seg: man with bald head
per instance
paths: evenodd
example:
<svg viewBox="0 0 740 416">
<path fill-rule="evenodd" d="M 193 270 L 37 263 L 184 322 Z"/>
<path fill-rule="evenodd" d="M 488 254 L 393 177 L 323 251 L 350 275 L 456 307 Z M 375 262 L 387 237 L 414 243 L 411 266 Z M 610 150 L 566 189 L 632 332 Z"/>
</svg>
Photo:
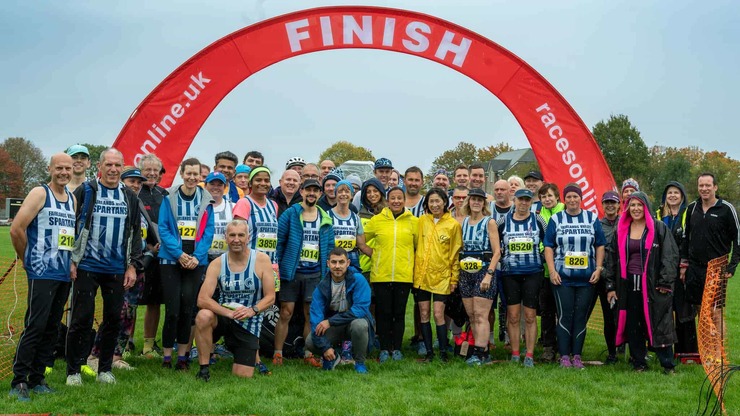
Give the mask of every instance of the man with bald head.
<svg viewBox="0 0 740 416">
<path fill-rule="evenodd" d="M 28 298 L 24 322 L 25 326 L 17 347 L 14 361 L 10 395 L 24 402 L 30 401 L 29 390 L 39 395 L 54 392 L 47 384 L 44 377 L 45 363 L 53 361 L 53 348 L 56 342 L 58 324 L 61 320 L 70 285 L 70 264 L 75 235 L 75 198 L 66 187 L 73 175 L 73 158 L 63 152 L 52 156 L 48 170 L 51 180 L 48 184 L 33 188 L 24 200 L 12 223 L 10 231 L 11 240 L 18 258 L 22 260 L 28 279 Z"/>
<path fill-rule="evenodd" d="M 278 218 L 289 206 L 302 202 L 302 197 L 298 191 L 301 181 L 299 173 L 291 169 L 289 169 L 284 171 L 279 181 L 279 185 L 267 196 L 278 204 Z"/>
<path fill-rule="evenodd" d="M 336 167 L 334 162 L 330 160 L 327 159 L 319 163 L 320 171 L 320 182 L 322 182 L 325 176 L 328 174 Z"/>
<path fill-rule="evenodd" d="M 497 220 L 511 211 L 513 205 L 511 200 L 509 197 L 509 191 L 510 187 L 508 182 L 502 179 L 494 183 L 494 201 L 491 205 L 492 219 Z"/>
</svg>

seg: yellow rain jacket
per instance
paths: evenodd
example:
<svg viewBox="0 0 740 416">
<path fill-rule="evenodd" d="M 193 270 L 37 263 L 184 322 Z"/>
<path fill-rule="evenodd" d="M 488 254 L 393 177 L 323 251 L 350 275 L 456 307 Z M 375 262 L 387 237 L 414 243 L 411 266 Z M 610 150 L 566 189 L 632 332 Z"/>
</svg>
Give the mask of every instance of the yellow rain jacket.
<svg viewBox="0 0 740 416">
<path fill-rule="evenodd" d="M 458 283 L 460 265 L 459 264 L 459 254 L 463 246 L 461 225 L 447 211 L 435 225 L 433 214 L 426 214 L 419 218 L 419 241 L 416 252 L 414 271 L 414 288 L 418 288 L 432 293 L 445 295 L 451 293 L 450 285 Z"/>
<path fill-rule="evenodd" d="M 405 283 L 413 283 L 414 255 L 418 230 L 418 219 L 409 211 L 405 211 L 396 218 L 390 209 L 386 207 L 378 214 L 372 217 L 364 226 L 364 230 L 366 241 L 373 241 L 373 254 L 371 259 L 372 263 L 370 278 L 370 283 L 396 282 Z"/>
</svg>

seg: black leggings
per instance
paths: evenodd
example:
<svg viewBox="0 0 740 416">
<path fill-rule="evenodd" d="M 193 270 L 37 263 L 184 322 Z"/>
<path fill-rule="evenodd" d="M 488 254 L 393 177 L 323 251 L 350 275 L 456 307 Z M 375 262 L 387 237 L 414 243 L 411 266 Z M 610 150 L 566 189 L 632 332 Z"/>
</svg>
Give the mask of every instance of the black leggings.
<svg viewBox="0 0 740 416">
<path fill-rule="evenodd" d="M 412 287 L 412 283 L 374 283 L 373 285 L 376 302 L 377 333 L 379 338 L 381 350 L 400 350 L 403 338 L 405 327 L 405 319 L 406 307 L 409 294 Z"/>
<path fill-rule="evenodd" d="M 175 342 L 186 345 L 189 341 L 193 310 L 197 297 L 197 290 L 206 266 L 199 266 L 192 270 L 184 269 L 177 265 L 165 265 L 160 265 L 162 288 L 162 295 L 165 306 L 165 317 L 162 332 L 163 347 L 172 348 Z"/>
</svg>

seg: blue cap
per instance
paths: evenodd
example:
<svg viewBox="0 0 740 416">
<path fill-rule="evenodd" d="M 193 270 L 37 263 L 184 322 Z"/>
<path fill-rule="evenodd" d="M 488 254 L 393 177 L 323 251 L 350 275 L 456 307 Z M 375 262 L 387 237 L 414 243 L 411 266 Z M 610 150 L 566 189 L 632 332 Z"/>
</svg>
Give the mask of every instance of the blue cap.
<svg viewBox="0 0 740 416">
<path fill-rule="evenodd" d="M 620 202 L 620 197 L 615 191 L 611 190 L 605 192 L 602 197 L 602 202 L 610 201 L 618 203 Z"/>
<path fill-rule="evenodd" d="M 515 195 L 513 195 L 517 198 L 521 198 L 524 197 L 532 199 L 533 198 L 533 194 L 531 190 L 524 188 L 516 190 Z"/>
<path fill-rule="evenodd" d="M 235 171 L 235 175 L 240 174 L 248 174 L 251 172 L 251 168 L 249 166 L 242 164 L 240 164 L 236 166 Z"/>
<path fill-rule="evenodd" d="M 206 178 L 205 183 L 209 183 L 215 180 L 221 181 L 224 185 L 228 182 L 227 181 L 224 175 L 220 172 L 210 172 Z"/>
<path fill-rule="evenodd" d="M 89 157 L 90 156 L 88 148 L 86 146 L 78 144 L 76 144 L 69 147 L 66 152 L 67 155 L 72 156 L 76 154 L 83 153 Z"/>
<path fill-rule="evenodd" d="M 376 160 L 374 165 L 374 169 L 385 168 L 393 169 L 392 163 L 389 159 L 385 158 L 381 158 Z"/>
<path fill-rule="evenodd" d="M 126 166 L 123 170 L 121 176 L 121 180 L 128 178 L 135 178 L 140 179 L 143 181 L 147 181 L 146 177 L 142 175 L 140 169 L 137 168 L 133 166 Z"/>
</svg>

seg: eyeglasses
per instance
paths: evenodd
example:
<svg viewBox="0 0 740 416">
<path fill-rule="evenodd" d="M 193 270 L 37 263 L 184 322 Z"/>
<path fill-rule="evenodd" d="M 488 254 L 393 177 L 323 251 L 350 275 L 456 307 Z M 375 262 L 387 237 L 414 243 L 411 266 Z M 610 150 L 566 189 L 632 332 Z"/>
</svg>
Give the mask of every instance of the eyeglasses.
<svg viewBox="0 0 740 416">
<path fill-rule="evenodd" d="M 308 175 L 302 175 L 302 178 L 305 179 L 319 179 L 319 175 L 310 175 L 306 174 Z"/>
<path fill-rule="evenodd" d="M 465 196 L 453 196 L 453 199 L 458 200 L 463 200 L 467 197 Z"/>
</svg>

